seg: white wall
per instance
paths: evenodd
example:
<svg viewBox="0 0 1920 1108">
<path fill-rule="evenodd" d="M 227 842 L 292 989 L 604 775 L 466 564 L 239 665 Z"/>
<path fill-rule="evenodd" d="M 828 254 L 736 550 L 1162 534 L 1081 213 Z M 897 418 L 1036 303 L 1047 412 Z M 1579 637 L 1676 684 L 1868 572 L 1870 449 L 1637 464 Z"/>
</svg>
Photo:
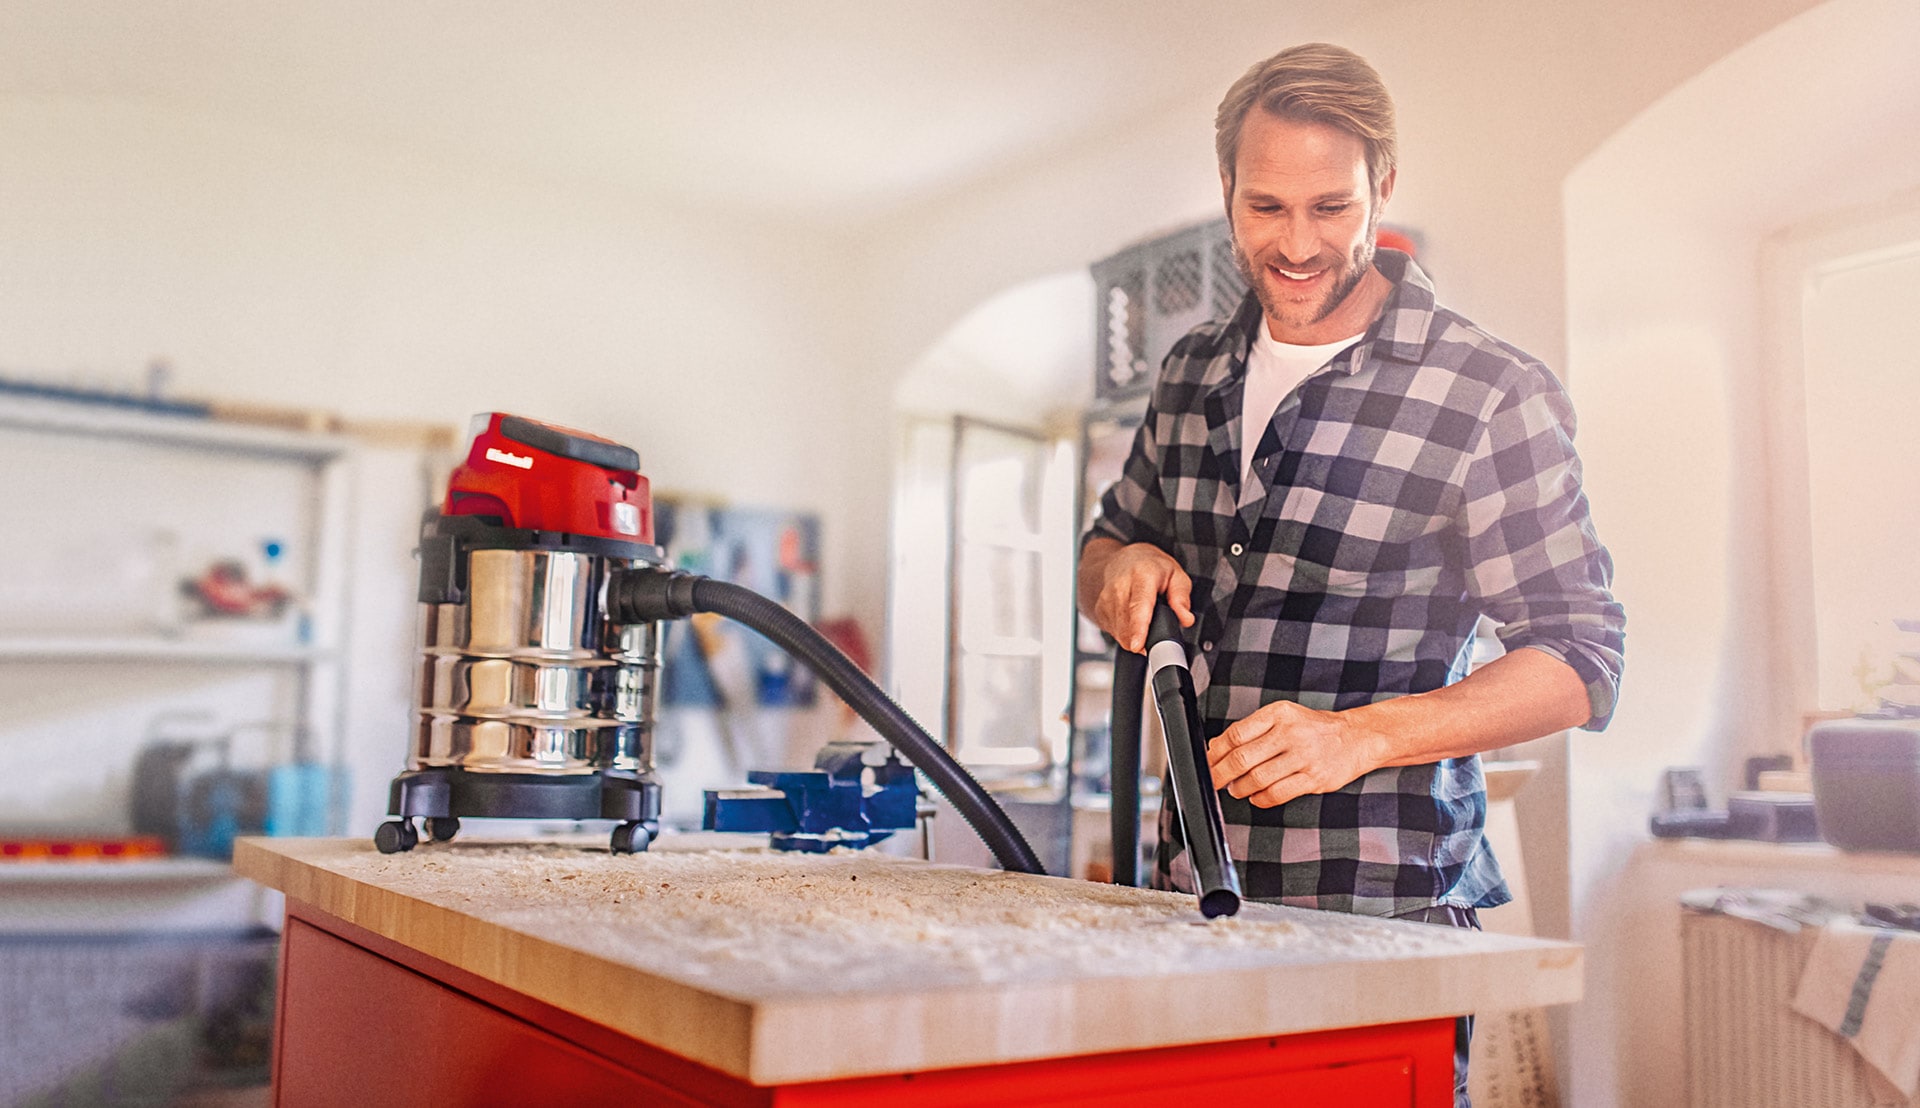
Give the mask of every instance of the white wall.
<svg viewBox="0 0 1920 1108">
<path fill-rule="evenodd" d="M 1573 1012 L 1573 1082 L 1578 1104 L 1677 1105 L 1683 1095 L 1676 963 L 1654 963 L 1623 920 L 1625 862 L 1645 834 L 1662 767 L 1704 765 L 1716 791 L 1736 782 L 1745 755 L 1793 749 L 1798 729 L 1797 679 L 1780 661 L 1793 655 L 1782 608 L 1789 537 L 1772 517 L 1774 493 L 1767 476 L 1781 454 L 1805 446 L 1775 441 L 1765 401 L 1769 389 L 1761 261 L 1763 241 L 1780 229 L 1920 185 L 1920 144 L 1888 140 L 1920 133 L 1920 11 L 1896 0 L 1836 0 L 1789 22 L 1726 57 L 1634 119 L 1573 172 L 1566 183 L 1569 366 L 1598 524 L 1617 560 L 1619 593 L 1630 615 L 1627 688 L 1611 730 L 1573 744 L 1572 882 L 1576 936 L 1589 944 L 1588 999 Z"/>
<path fill-rule="evenodd" d="M 153 357 L 171 360 L 177 393 L 462 425 L 472 412 L 497 407 L 573 424 L 633 443 L 658 488 L 756 504 L 808 507 L 824 515 L 826 611 L 855 613 L 877 631 L 882 602 L 885 427 L 871 417 L 885 405 L 849 371 L 840 329 L 853 310 L 841 295 L 848 282 L 834 242 L 808 233 L 670 210 L 497 166 L 442 164 L 411 151 L 251 126 L 209 114 L 184 115 L 126 101 L 7 98 L 0 109 L 0 372 L 127 385 Z"/>
</svg>

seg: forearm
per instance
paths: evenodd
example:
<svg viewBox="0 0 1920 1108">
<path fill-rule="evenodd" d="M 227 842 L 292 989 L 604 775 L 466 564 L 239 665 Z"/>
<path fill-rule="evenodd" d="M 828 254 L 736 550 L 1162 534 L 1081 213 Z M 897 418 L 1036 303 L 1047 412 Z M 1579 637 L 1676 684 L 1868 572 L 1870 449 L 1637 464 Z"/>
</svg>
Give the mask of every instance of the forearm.
<svg viewBox="0 0 1920 1108">
<path fill-rule="evenodd" d="M 1446 688 L 1374 703 L 1340 713 L 1372 752 L 1367 760 L 1378 766 L 1416 765 L 1495 750 L 1583 724 L 1590 718 L 1591 704 L 1586 686 L 1574 668 L 1542 651 L 1523 648 L 1507 653 Z"/>
</svg>

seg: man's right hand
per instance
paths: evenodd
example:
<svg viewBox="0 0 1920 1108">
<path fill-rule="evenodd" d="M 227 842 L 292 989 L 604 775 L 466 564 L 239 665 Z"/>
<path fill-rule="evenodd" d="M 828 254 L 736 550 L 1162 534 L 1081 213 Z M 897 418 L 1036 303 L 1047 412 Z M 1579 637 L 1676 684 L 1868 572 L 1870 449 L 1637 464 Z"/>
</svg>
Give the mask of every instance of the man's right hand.
<svg viewBox="0 0 1920 1108">
<path fill-rule="evenodd" d="M 1192 580 L 1172 557 L 1155 546 L 1143 543 L 1123 544 L 1111 538 L 1099 537 L 1091 540 L 1083 547 L 1078 576 L 1078 597 L 1082 611 L 1126 650 L 1143 653 L 1154 604 L 1163 596 L 1183 628 L 1195 623 L 1191 608 Z"/>
</svg>

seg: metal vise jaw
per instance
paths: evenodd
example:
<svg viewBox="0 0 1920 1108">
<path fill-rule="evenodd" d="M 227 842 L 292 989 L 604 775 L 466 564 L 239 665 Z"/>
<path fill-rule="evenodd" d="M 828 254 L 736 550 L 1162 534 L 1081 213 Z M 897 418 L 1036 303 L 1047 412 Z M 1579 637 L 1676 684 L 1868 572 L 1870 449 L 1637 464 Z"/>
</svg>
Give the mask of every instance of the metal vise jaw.
<svg viewBox="0 0 1920 1108">
<path fill-rule="evenodd" d="M 829 743 L 817 754 L 813 771 L 749 771 L 748 780 L 759 788 L 707 790 L 703 826 L 707 830 L 735 832 L 769 832 L 774 849 L 824 853 L 836 847 L 863 848 L 916 824 L 919 793 L 914 771 L 885 743 Z M 878 764 L 868 765 L 864 757 L 872 750 L 886 750 L 888 757 Z M 872 771 L 872 787 L 865 783 L 866 772 Z"/>
</svg>

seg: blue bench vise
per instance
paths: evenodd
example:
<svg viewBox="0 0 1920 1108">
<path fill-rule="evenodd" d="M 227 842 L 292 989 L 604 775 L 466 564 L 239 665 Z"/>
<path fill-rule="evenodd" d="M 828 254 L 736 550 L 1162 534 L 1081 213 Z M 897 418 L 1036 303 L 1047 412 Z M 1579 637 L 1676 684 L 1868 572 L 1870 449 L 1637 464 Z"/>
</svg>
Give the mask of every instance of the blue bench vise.
<svg viewBox="0 0 1920 1108">
<path fill-rule="evenodd" d="M 734 832 L 769 832 L 774 849 L 824 853 L 838 847 L 865 848 L 917 823 L 919 793 L 915 772 L 887 743 L 829 743 L 817 754 L 813 770 L 750 770 L 747 780 L 758 788 L 706 790 L 703 827 L 708 830 Z M 887 760 L 871 766 L 864 761 L 870 750 L 886 749 Z"/>
</svg>

